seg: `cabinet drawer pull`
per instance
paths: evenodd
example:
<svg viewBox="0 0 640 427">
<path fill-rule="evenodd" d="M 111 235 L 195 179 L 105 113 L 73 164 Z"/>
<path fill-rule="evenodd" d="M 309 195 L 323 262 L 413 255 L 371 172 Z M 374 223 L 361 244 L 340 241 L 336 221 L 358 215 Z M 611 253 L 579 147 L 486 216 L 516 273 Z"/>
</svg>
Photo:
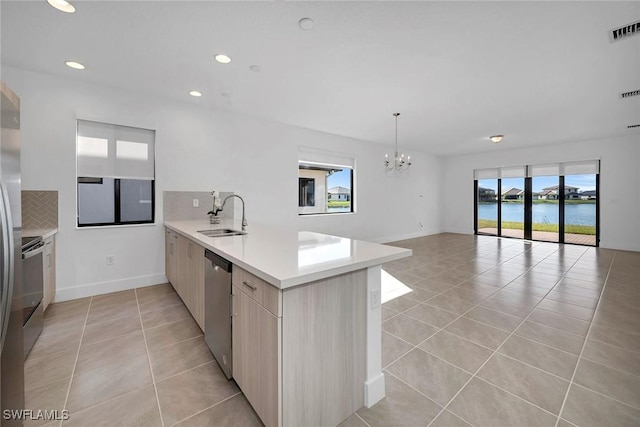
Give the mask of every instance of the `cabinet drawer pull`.
<svg viewBox="0 0 640 427">
<path fill-rule="evenodd" d="M 251 291 L 256 291 L 257 289 L 257 287 L 253 285 L 252 285 L 245 280 L 242 283 L 246 286 L 250 288 L 251 289 L 253 290 Z"/>
</svg>

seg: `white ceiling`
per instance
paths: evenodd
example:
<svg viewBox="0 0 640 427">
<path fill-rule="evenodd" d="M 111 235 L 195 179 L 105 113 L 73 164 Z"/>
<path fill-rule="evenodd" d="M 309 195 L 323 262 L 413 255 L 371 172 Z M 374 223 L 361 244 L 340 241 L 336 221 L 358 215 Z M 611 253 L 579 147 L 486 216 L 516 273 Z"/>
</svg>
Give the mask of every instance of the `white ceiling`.
<svg viewBox="0 0 640 427">
<path fill-rule="evenodd" d="M 434 154 L 449 155 L 640 133 L 639 129 L 628 130 L 626 126 L 640 122 L 640 96 L 622 100 L 619 93 L 640 89 L 640 35 L 611 44 L 608 31 L 640 19 L 640 2 L 337 2 L 77 1 L 74 15 L 53 10 L 45 1 L 1 1 L 2 64 L 241 113 L 363 140 L 394 144 L 394 112 L 399 111 L 399 143 L 401 150 L 417 149 Z M 303 32 L 296 23 L 305 16 L 315 20 L 315 29 Z M 215 53 L 227 53 L 233 63 L 221 66 L 212 59 Z M 63 64 L 68 59 L 86 64 L 85 71 L 71 70 Z M 501 144 L 492 144 L 487 137 L 498 132 L 507 135 Z M 192 99 L 187 92 L 197 89 L 205 96 Z M 250 72 L 249 66 L 258 64 L 263 70 L 259 73 Z"/>
</svg>

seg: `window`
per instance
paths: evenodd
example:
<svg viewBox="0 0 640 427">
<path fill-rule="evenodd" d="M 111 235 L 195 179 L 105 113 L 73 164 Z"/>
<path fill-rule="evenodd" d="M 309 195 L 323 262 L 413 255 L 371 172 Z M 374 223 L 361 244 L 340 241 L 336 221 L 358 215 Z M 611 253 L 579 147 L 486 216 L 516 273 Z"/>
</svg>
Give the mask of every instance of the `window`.
<svg viewBox="0 0 640 427">
<path fill-rule="evenodd" d="M 506 168 L 482 169 L 474 171 L 475 179 L 475 233 L 553 242 L 598 246 L 599 238 L 598 203 L 599 161 L 589 161 L 523 166 Z"/>
<path fill-rule="evenodd" d="M 154 223 L 155 201 L 154 181 L 155 177 L 154 152 L 155 131 L 150 130 L 81 120 L 77 120 L 77 227 Z"/>
<path fill-rule="evenodd" d="M 298 209 L 299 215 L 342 213 L 349 213 L 354 212 L 354 184 L 354 159 L 333 153 L 322 152 L 318 150 L 301 148 L 298 166 Z"/>
<path fill-rule="evenodd" d="M 299 178 L 299 207 L 311 207 L 315 206 L 315 178 Z"/>
</svg>

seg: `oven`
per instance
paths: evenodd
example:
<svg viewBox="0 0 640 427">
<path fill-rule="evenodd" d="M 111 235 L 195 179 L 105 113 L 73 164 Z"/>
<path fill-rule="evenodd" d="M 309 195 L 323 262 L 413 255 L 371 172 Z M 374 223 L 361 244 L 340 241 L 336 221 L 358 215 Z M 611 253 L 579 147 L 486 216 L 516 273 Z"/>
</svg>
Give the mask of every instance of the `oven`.
<svg viewBox="0 0 640 427">
<path fill-rule="evenodd" d="M 23 321 L 24 343 L 24 354 L 25 360 L 42 331 L 44 322 L 42 302 L 43 296 L 43 254 L 45 246 L 42 237 L 23 237 L 22 242 L 23 276 Z"/>
</svg>

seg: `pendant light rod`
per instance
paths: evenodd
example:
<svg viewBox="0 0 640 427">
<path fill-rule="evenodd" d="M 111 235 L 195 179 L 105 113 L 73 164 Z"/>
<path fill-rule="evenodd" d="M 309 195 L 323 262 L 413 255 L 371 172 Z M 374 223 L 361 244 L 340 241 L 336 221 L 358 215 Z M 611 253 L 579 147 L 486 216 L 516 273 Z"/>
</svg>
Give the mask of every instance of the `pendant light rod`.
<svg viewBox="0 0 640 427">
<path fill-rule="evenodd" d="M 400 113 L 393 113 L 393 115 L 395 118 L 395 154 L 397 158 L 398 152 L 398 115 L 399 117 Z"/>
</svg>

